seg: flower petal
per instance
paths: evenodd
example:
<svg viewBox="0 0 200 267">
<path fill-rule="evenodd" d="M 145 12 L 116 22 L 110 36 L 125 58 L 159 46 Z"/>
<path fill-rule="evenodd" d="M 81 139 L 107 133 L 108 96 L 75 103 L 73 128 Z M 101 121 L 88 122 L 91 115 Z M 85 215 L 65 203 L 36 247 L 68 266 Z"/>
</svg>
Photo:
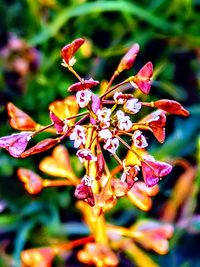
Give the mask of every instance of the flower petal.
<svg viewBox="0 0 200 267">
<path fill-rule="evenodd" d="M 81 38 L 76 38 L 78 39 L 75 39 L 72 43 L 68 44 L 62 48 L 61 53 L 62 56 L 65 62 L 66 63 L 70 65 L 70 61 L 76 52 L 85 41 L 85 40 Z"/>
</svg>

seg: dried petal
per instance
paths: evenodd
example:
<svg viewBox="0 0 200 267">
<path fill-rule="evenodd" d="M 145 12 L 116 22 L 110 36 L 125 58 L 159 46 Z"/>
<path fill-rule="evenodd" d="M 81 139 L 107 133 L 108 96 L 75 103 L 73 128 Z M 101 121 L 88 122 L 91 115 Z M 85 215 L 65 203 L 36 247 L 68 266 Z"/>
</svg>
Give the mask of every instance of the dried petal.
<svg viewBox="0 0 200 267">
<path fill-rule="evenodd" d="M 74 96 L 69 96 L 65 98 L 66 99 L 60 101 L 60 100 L 52 102 L 49 107 L 49 110 L 55 114 L 59 119 L 63 120 L 74 115 L 78 113 L 79 107 L 78 103 L 76 101 L 76 97 Z M 72 119 L 68 121 L 69 126 L 70 125 L 74 123 L 75 119 Z"/>
<path fill-rule="evenodd" d="M 58 139 L 48 138 L 46 139 L 41 141 L 31 148 L 21 154 L 21 157 L 24 158 L 25 158 L 31 155 L 35 154 L 40 153 L 49 149 L 54 146 L 61 140 Z"/>
<path fill-rule="evenodd" d="M 28 267 L 51 267 L 55 256 L 55 252 L 54 252 L 53 248 L 45 247 L 41 248 L 24 250 L 21 254 L 21 259 L 23 264 Z"/>
<path fill-rule="evenodd" d="M 167 239 L 171 238 L 173 233 L 173 226 L 169 224 L 162 224 L 155 221 L 148 221 L 144 220 L 135 224 L 132 228 L 132 230 L 142 234 L 143 235 L 138 235 L 138 242 L 142 244 L 145 248 L 150 249 L 152 249 L 159 254 L 163 255 L 167 253 L 168 251 L 169 246 L 168 241 Z"/>
<path fill-rule="evenodd" d="M 157 140 L 161 143 L 163 143 L 165 139 L 165 131 L 166 119 L 166 115 L 163 113 L 161 113 L 150 121 L 149 122 L 149 126 L 153 132 L 155 137 L 156 137 Z"/>
<path fill-rule="evenodd" d="M 7 108 L 8 114 L 10 117 L 10 123 L 11 127 L 15 129 L 24 131 L 25 130 L 29 131 L 33 131 L 37 129 L 37 123 L 28 115 L 24 112 L 18 108 L 13 104 L 11 102 L 7 104 Z"/>
<path fill-rule="evenodd" d="M 106 245 L 98 243 L 87 243 L 83 250 L 78 253 L 78 259 L 82 262 L 88 264 L 92 264 L 92 262 L 95 266 L 110 267 L 114 267 L 118 265 L 118 259 L 114 252 Z"/>
<path fill-rule="evenodd" d="M 6 149 L 12 157 L 19 158 L 26 148 L 29 141 L 32 133 L 28 132 L 22 132 L 20 133 L 14 134 L 7 136 L 1 137 L 0 140 L 0 147 Z"/>
<path fill-rule="evenodd" d="M 43 189 L 43 185 L 42 178 L 38 175 L 32 171 L 24 168 L 19 168 L 17 172 L 17 174 L 19 178 L 24 184 L 25 189 L 31 194 L 38 194 Z"/>
<path fill-rule="evenodd" d="M 144 94 L 148 94 L 150 90 L 152 81 L 151 81 L 153 73 L 153 66 L 151 62 L 149 62 L 145 64 L 135 76 L 134 75 L 133 81 Z"/>
<path fill-rule="evenodd" d="M 150 210 L 151 206 L 152 206 L 152 202 L 151 198 L 147 195 L 147 188 L 143 182 L 137 181 L 139 182 L 135 182 L 132 188 L 128 191 L 127 195 L 130 200 L 135 206 L 144 211 L 146 211 Z"/>
<path fill-rule="evenodd" d="M 63 133 L 63 127 L 65 126 L 64 122 L 57 117 L 53 112 L 50 112 L 50 118 L 52 122 L 53 123 L 57 133 L 59 134 Z"/>
<path fill-rule="evenodd" d="M 73 57 L 76 52 L 85 41 L 84 39 L 80 38 L 76 39 L 72 42 L 73 43 L 68 44 L 62 48 L 61 53 L 62 57 L 64 60 L 66 64 L 71 65 L 70 62 L 70 61 Z"/>
<path fill-rule="evenodd" d="M 69 92 L 76 92 L 88 89 L 90 89 L 95 86 L 99 84 L 99 81 L 96 81 L 91 78 L 92 79 L 86 80 L 81 81 L 83 82 L 78 82 L 71 85 L 68 89 Z"/>
<path fill-rule="evenodd" d="M 76 177 L 73 172 L 70 162 L 69 155 L 67 150 L 63 145 L 59 145 L 55 147 L 52 153 L 52 156 L 45 157 L 40 163 L 39 166 L 40 170 L 50 175 L 56 176 L 59 177 L 66 178 L 72 181 L 76 181 L 77 178 Z"/>
<path fill-rule="evenodd" d="M 140 49 L 139 44 L 135 43 L 136 44 L 133 44 L 131 48 L 128 51 L 123 57 L 120 62 L 118 66 L 117 71 L 119 73 L 125 70 L 130 69 L 133 65 L 135 61 L 137 55 Z"/>
<path fill-rule="evenodd" d="M 189 111 L 184 108 L 183 107 L 179 102 L 172 100 L 164 99 L 160 99 L 162 100 L 155 101 L 154 104 L 155 107 L 163 110 L 172 114 L 180 115 L 185 116 L 189 116 Z"/>
</svg>

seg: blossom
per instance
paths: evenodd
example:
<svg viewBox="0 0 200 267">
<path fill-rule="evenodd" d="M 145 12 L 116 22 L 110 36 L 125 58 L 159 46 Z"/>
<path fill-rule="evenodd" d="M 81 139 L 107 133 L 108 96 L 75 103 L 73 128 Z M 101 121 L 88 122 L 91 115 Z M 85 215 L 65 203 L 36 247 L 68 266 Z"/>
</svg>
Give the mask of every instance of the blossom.
<svg viewBox="0 0 200 267">
<path fill-rule="evenodd" d="M 86 89 L 87 90 L 82 90 L 77 92 L 76 94 L 76 98 L 77 102 L 81 108 L 83 108 L 87 106 L 91 99 L 92 94 L 90 90 Z"/>
<path fill-rule="evenodd" d="M 104 109 L 98 109 L 96 115 L 97 113 L 97 117 L 100 122 L 106 122 L 110 121 L 111 109 L 107 108 L 102 108 Z"/>
<path fill-rule="evenodd" d="M 119 145 L 119 140 L 116 138 L 110 138 L 109 140 L 108 138 L 104 146 L 104 149 L 108 150 L 110 153 L 115 154 L 116 151 Z"/>
<path fill-rule="evenodd" d="M 79 125 L 76 125 L 73 130 L 69 138 L 71 139 L 69 140 L 74 140 L 74 147 L 77 148 L 82 144 L 85 145 L 86 143 L 86 139 L 85 128 Z"/>
<path fill-rule="evenodd" d="M 15 134 L 14 134 L 7 136 L 1 137 L 0 140 L 0 147 L 5 149 L 9 152 L 11 156 L 18 158 L 19 158 L 26 148 L 31 137 L 32 132 L 23 132 Z"/>
<path fill-rule="evenodd" d="M 97 157 L 93 155 L 89 149 L 81 149 L 79 150 L 78 150 L 76 155 L 77 155 L 81 163 L 82 163 L 86 161 L 93 161 L 93 162 L 97 160 Z"/>
<path fill-rule="evenodd" d="M 132 123 L 129 116 L 125 116 L 119 120 L 118 123 L 118 127 L 120 130 L 124 130 L 126 131 L 130 130 L 131 126 L 132 128 Z"/>
<path fill-rule="evenodd" d="M 127 112 L 133 114 L 135 114 L 139 112 L 141 108 L 142 105 L 141 104 L 138 99 L 134 98 L 130 98 L 132 99 L 128 99 L 126 103 L 125 103 L 123 107 L 126 113 Z"/>
<path fill-rule="evenodd" d="M 148 144 L 145 137 L 143 136 L 141 131 L 140 130 L 136 130 L 138 131 L 135 131 L 132 137 L 132 138 L 134 142 L 135 147 L 142 148 L 144 148 L 148 146 Z"/>
<path fill-rule="evenodd" d="M 103 129 L 99 131 L 98 136 L 103 139 L 106 140 L 111 138 L 112 136 L 112 134 L 110 130 L 108 129 Z"/>
</svg>

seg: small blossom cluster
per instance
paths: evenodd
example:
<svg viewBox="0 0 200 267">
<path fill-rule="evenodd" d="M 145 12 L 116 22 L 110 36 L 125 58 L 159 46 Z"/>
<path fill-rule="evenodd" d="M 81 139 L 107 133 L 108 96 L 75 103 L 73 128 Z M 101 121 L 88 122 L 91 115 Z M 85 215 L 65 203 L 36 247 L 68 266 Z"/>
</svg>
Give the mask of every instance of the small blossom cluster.
<svg viewBox="0 0 200 267">
<path fill-rule="evenodd" d="M 58 146 L 62 153 L 54 152 L 52 156 L 45 159 L 40 166 L 43 171 L 67 179 L 66 181 L 58 180 L 53 181 L 44 179 L 29 170 L 19 168 L 18 175 L 28 193 L 37 194 L 45 187 L 52 186 L 63 186 L 70 185 L 75 186 L 75 196 L 86 205 L 85 210 L 94 206 L 97 217 L 113 207 L 119 197 L 127 196 L 136 206 L 146 211 L 151 208 L 151 197 L 158 192 L 158 184 L 160 180 L 171 172 L 172 168 L 171 164 L 157 160 L 146 151 L 148 144 L 145 132 L 150 131 L 161 144 L 165 139 L 166 115 L 169 113 L 188 117 L 189 113 L 179 102 L 173 100 L 163 99 L 152 102 L 143 102 L 135 95 L 149 94 L 152 85 L 153 67 L 151 62 L 146 63 L 136 74 L 113 86 L 114 80 L 121 72 L 132 68 L 139 51 L 139 45 L 135 44 L 131 47 L 121 60 L 103 93 L 99 96 L 93 89 L 99 85 L 99 81 L 81 78 L 74 68 L 76 61 L 74 56 L 78 49 L 84 44 L 85 40 L 80 37 L 64 47 L 61 52 L 63 61 L 62 65 L 75 75 L 78 81 L 66 89 L 73 94 L 62 101 L 55 101 L 49 106 L 51 124 L 44 126 L 37 123 L 27 114 L 11 103 L 7 104 L 8 113 L 10 117 L 10 125 L 21 132 L 0 138 L 0 147 L 6 149 L 13 157 L 22 158 L 48 150 L 66 139 L 71 140 L 76 151 L 76 155 L 85 168 L 85 174 L 80 179 L 75 176 L 68 162 L 67 152 Z M 109 249 L 92 243 L 79 255 L 84 263 L 85 252 L 88 256 L 92 250 L 98 257 L 104 255 L 110 255 L 114 263 L 118 262 Z M 30 140 L 43 131 L 53 133 L 54 137 L 45 139 L 27 149 Z M 142 109 L 156 109 L 136 123 L 135 114 L 139 114 Z M 105 161 L 109 154 L 116 160 L 116 169 L 109 170 L 109 164 Z M 127 153 L 126 157 L 121 159 L 119 147 L 126 149 Z M 101 266 L 117 266 L 103 262 Z M 142 181 L 137 178 L 140 171 L 143 177 Z M 124 92 L 124 88 L 129 88 L 129 93 Z M 170 230 L 170 234 L 164 237 L 165 239 L 172 235 Z M 90 259 L 87 263 L 96 263 Z"/>
</svg>

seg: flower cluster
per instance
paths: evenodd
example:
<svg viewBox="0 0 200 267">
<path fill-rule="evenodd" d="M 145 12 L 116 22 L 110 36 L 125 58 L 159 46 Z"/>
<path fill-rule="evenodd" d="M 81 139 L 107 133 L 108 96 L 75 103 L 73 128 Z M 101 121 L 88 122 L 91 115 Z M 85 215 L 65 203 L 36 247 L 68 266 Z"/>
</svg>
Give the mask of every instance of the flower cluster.
<svg viewBox="0 0 200 267">
<path fill-rule="evenodd" d="M 79 38 L 64 47 L 61 52 L 63 60 L 62 65 L 70 71 L 79 80 L 67 89 L 72 95 L 67 97 L 62 101 L 54 101 L 49 108 L 50 125 L 44 126 L 37 123 L 24 112 L 11 103 L 7 105 L 8 113 L 10 117 L 10 125 L 21 132 L 0 138 L 0 147 L 6 149 L 13 157 L 22 158 L 44 151 L 53 147 L 68 138 L 77 150 L 76 154 L 80 162 L 84 165 L 85 173 L 82 178 L 77 178 L 69 163 L 69 156 L 66 149 L 59 144 L 53 151 L 53 155 L 44 159 L 40 165 L 40 169 L 46 173 L 68 179 L 62 180 L 51 180 L 43 179 L 31 171 L 22 168 L 18 170 L 18 176 L 24 184 L 26 190 L 31 194 L 38 194 L 44 187 L 53 186 L 64 186 L 68 185 L 75 186 L 75 197 L 80 200 L 80 208 L 84 214 L 85 220 L 92 232 L 93 238 L 78 255 L 79 259 L 86 264 L 94 264 L 98 266 L 117 266 L 119 260 L 109 247 L 108 242 L 114 241 L 114 234 L 128 237 L 117 243 L 116 247 L 130 249 L 135 245 L 128 238 L 134 239 L 146 247 L 152 249 L 161 254 L 166 253 L 168 249 L 167 239 L 171 237 L 173 231 L 171 226 L 161 226 L 155 223 L 146 227 L 138 226 L 127 230 L 105 224 L 103 213 L 111 209 L 116 203 L 118 198 L 125 196 L 140 209 L 146 211 L 151 208 L 151 199 L 159 190 L 158 184 L 160 180 L 171 172 L 172 168 L 171 164 L 157 160 L 146 151 L 148 144 L 145 134 L 146 130 L 152 132 L 158 142 L 163 143 L 165 139 L 166 116 L 168 113 L 185 116 L 190 114 L 179 102 L 173 100 L 163 99 L 152 102 L 143 102 L 137 97 L 141 94 L 149 94 L 152 84 L 153 66 L 151 62 L 146 63 L 136 74 L 113 86 L 114 80 L 121 72 L 132 68 L 139 51 L 139 45 L 135 44 L 131 47 L 121 60 L 103 93 L 98 95 L 95 88 L 99 85 L 99 81 L 81 78 L 74 68 L 76 61 L 74 56 L 77 51 L 84 43 L 84 39 Z M 27 149 L 30 140 L 43 131 L 52 133 L 54 137 L 45 139 Z M 155 109 L 137 123 L 134 115 L 143 109 Z M 116 167 L 110 170 L 107 158 L 110 154 L 116 161 Z M 126 149 L 127 155 L 122 160 L 119 147 Z M 22 261 L 27 262 L 27 254 L 23 254 Z M 143 175 L 143 180 L 139 179 L 139 173 Z M 148 242 L 143 241 L 148 237 Z M 128 93 L 124 90 L 128 89 Z"/>
</svg>

